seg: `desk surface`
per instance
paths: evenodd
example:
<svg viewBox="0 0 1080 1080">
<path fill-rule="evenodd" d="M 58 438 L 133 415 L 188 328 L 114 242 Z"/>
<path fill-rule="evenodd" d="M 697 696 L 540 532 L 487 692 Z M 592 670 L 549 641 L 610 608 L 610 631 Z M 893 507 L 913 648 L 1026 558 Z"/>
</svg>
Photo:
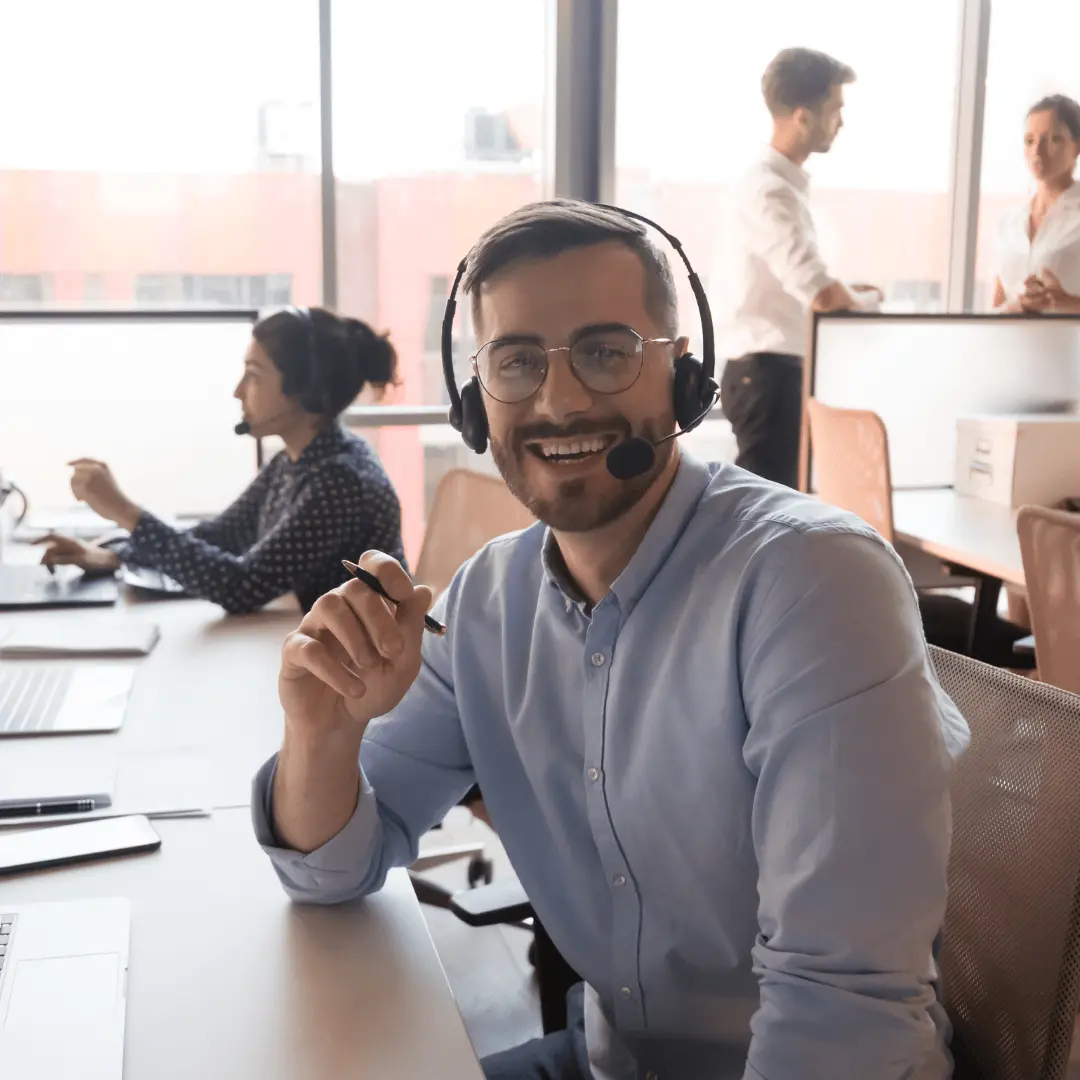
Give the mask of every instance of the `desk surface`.
<svg viewBox="0 0 1080 1080">
<path fill-rule="evenodd" d="M 246 809 L 218 811 L 213 818 L 154 822 L 164 842 L 158 852 L 5 879 L 2 897 L 10 903 L 121 895 L 132 900 L 132 924 L 124 1078 L 133 1080 L 481 1080 L 480 1070 L 405 872 L 395 871 L 379 895 L 354 904 L 328 908 L 290 904 L 254 838 Z"/>
<path fill-rule="evenodd" d="M 247 806 L 251 779 L 259 765 L 280 746 L 283 724 L 277 693 L 277 675 L 283 638 L 298 624 L 301 615 L 294 601 L 279 600 L 277 608 L 246 616 L 226 616 L 220 607 L 205 601 L 183 599 L 148 601 L 124 599 L 114 608 L 0 613 L 0 633 L 16 621 L 143 618 L 160 626 L 161 638 L 150 655 L 140 660 L 124 724 L 117 733 L 3 739 L 1 744 L 6 768 L 13 769 L 55 757 L 58 752 L 71 756 L 108 747 L 121 756 L 190 747 L 208 754 L 214 770 L 214 806 Z"/>
<path fill-rule="evenodd" d="M 1025 581 L 1014 510 L 998 504 L 957 494 L 950 489 L 898 490 L 893 493 L 894 526 L 897 538 L 937 558 L 958 564 L 1017 586 L 1023 586 Z"/>
</svg>

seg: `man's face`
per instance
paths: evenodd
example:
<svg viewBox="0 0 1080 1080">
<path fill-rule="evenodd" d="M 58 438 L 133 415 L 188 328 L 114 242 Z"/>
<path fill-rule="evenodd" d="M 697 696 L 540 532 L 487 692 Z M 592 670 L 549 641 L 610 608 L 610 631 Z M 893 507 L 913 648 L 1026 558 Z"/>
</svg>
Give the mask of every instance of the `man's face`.
<svg viewBox="0 0 1080 1080">
<path fill-rule="evenodd" d="M 843 88 L 840 84 L 832 87 L 828 98 L 814 110 L 805 109 L 809 145 L 812 153 L 824 153 L 829 151 L 836 137 L 843 125 L 842 115 L 844 106 Z"/>
<path fill-rule="evenodd" d="M 615 479 L 605 467 L 606 452 L 617 442 L 638 435 L 654 441 L 674 431 L 672 396 L 673 355 L 686 349 L 685 339 L 673 344 L 645 344 L 639 377 L 628 389 L 616 394 L 597 393 L 578 380 L 566 351 L 549 354 L 546 379 L 534 395 L 516 404 L 505 404 L 484 393 L 494 460 L 512 492 L 538 518 L 559 531 L 576 532 L 598 528 L 620 518 L 643 496 L 671 460 L 673 442 L 658 447 L 652 470 L 627 482 Z M 546 348 L 568 347 L 594 327 L 630 328 L 644 339 L 665 338 L 670 335 L 646 306 L 646 271 L 637 253 L 621 244 L 612 242 L 574 249 L 550 258 L 528 259 L 513 263 L 481 286 L 477 330 L 481 343 L 511 339 L 531 340 Z"/>
</svg>

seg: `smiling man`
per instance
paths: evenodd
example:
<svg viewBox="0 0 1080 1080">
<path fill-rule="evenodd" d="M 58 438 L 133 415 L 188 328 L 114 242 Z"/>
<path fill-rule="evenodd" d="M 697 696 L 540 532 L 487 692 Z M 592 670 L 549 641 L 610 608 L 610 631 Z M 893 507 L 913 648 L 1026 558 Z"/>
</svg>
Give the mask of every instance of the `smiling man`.
<svg viewBox="0 0 1080 1080">
<path fill-rule="evenodd" d="M 627 482 L 607 468 L 611 449 L 640 436 L 655 444 L 674 431 L 675 361 L 685 349 L 669 265 L 640 224 L 614 211 L 562 200 L 523 208 L 495 225 L 472 250 L 466 280 L 480 337 L 465 429 L 474 444 L 487 438 L 507 483 L 541 523 L 490 543 L 459 572 L 440 604 L 448 634 L 424 636 L 423 615 L 432 597 L 387 556 L 370 551 L 362 561 L 399 603 L 394 609 L 357 580 L 321 598 L 285 646 L 279 684 L 285 719 L 284 747 L 255 778 L 255 828 L 289 894 L 300 901 L 335 903 L 377 890 L 391 867 L 409 865 L 421 836 L 478 780 L 492 819 L 543 924 L 584 983 L 572 996 L 569 1029 L 485 1060 L 489 1080 L 724 1080 L 945 1078 L 950 1072 L 944 1017 L 935 995 L 932 951 L 945 908 L 951 757 L 964 745 L 967 729 L 931 675 L 913 590 L 893 551 L 860 521 L 733 466 L 701 464 L 669 441 L 658 443 L 652 464 Z"/>
</svg>

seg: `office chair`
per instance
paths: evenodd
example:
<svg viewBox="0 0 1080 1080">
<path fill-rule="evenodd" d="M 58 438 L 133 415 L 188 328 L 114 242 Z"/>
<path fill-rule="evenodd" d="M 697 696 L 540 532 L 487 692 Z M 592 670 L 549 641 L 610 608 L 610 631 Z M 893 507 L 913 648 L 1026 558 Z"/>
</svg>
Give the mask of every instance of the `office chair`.
<svg viewBox="0 0 1080 1080">
<path fill-rule="evenodd" d="M 1080 513 L 1029 506 L 1018 510 L 1017 524 L 1034 633 L 1035 660 L 1040 680 L 1080 694 Z"/>
<path fill-rule="evenodd" d="M 416 580 L 431 587 L 437 598 L 447 588 L 458 568 L 491 539 L 532 525 L 536 520 L 510 492 L 501 478 L 466 469 L 453 469 L 444 474 L 435 492 L 415 573 Z M 447 909 L 454 893 L 450 890 L 417 876 L 418 872 L 457 858 L 469 858 L 467 873 L 470 888 L 482 883 L 492 884 L 493 866 L 483 855 L 482 845 L 474 845 L 480 850 L 451 849 L 429 853 L 425 865 L 414 864 L 411 875 L 420 902 Z M 474 787 L 461 802 L 482 817 L 483 813 L 479 790 Z"/>
<path fill-rule="evenodd" d="M 874 412 L 831 407 L 811 397 L 805 402 L 814 455 L 816 496 L 825 502 L 858 515 L 891 544 L 895 544 L 891 476 L 887 432 L 882 419 Z M 986 583 L 976 580 L 976 603 L 971 603 L 944 590 L 971 583 L 960 582 L 916 589 L 927 640 L 951 651 L 970 655 L 974 653 L 978 592 Z M 982 659 L 1016 667 L 1032 663 L 1011 654 L 1012 640 L 1024 633 L 997 618 L 995 629 L 993 655 L 983 655 Z"/>
<path fill-rule="evenodd" d="M 943 1000 L 954 1027 L 955 1080 L 1064 1080 L 1080 997 L 1080 808 L 1076 795 L 1076 778 L 1080 773 L 1080 696 L 931 646 L 931 659 L 942 687 L 950 695 L 971 727 L 971 745 L 958 761 L 952 785 L 953 834 L 948 873 L 948 897 L 939 967 Z"/>
</svg>

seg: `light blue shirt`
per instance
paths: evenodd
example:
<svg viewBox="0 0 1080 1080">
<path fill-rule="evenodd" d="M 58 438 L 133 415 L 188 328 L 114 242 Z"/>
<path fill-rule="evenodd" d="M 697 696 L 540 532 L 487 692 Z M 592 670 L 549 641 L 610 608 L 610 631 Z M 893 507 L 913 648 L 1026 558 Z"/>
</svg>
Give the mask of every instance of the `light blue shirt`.
<svg viewBox="0 0 1080 1080">
<path fill-rule="evenodd" d="M 421 838 L 477 780 L 494 824 L 538 915 L 559 950 L 586 981 L 586 1030 L 596 1078 L 807 1080 L 911 1080 L 950 1075 L 946 1020 L 935 996 L 932 945 L 943 921 L 950 833 L 949 785 L 953 758 L 967 742 L 967 727 L 932 675 L 912 585 L 894 551 L 858 519 L 728 465 L 705 465 L 684 454 L 674 483 L 632 561 L 591 613 L 576 596 L 548 531 L 541 524 L 490 543 L 459 572 L 440 604 L 448 636 L 425 635 L 423 670 L 398 708 L 368 727 L 360 757 L 364 781 L 355 815 L 337 836 L 308 856 L 275 847 L 269 820 L 273 758 L 255 779 L 255 827 L 288 893 L 299 900 L 331 904 L 377 890 L 391 867 L 411 864 Z"/>
</svg>

